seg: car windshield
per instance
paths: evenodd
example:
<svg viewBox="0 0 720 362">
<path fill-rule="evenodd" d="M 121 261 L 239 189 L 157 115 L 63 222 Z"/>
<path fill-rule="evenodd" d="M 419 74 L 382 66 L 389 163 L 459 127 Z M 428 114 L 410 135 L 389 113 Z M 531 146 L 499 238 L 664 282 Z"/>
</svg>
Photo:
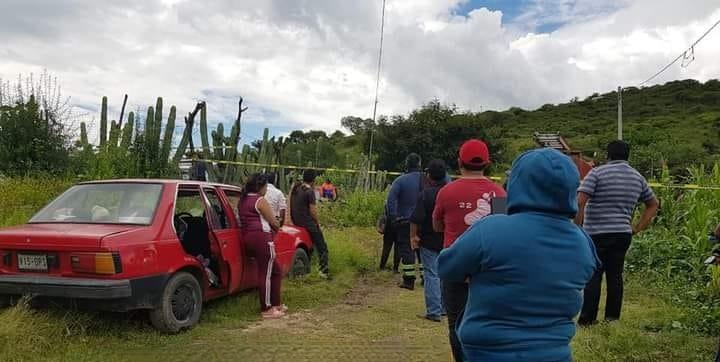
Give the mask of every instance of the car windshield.
<svg viewBox="0 0 720 362">
<path fill-rule="evenodd" d="M 29 223 L 86 223 L 109 224 L 130 224 L 149 225 L 155 213 L 163 186 L 159 184 L 129 183 L 108 183 L 106 184 L 83 184 L 72 187 L 43 209 L 31 219 Z"/>
</svg>

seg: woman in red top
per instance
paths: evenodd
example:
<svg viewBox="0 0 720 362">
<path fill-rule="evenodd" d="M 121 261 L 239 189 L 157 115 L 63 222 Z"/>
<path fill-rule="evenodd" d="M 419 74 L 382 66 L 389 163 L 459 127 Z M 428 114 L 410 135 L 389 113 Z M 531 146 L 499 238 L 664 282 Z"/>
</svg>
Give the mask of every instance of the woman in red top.
<svg viewBox="0 0 720 362">
<path fill-rule="evenodd" d="M 259 286 L 261 309 L 263 318 L 278 318 L 284 316 L 287 309 L 281 302 L 281 291 L 282 275 L 280 267 L 275 258 L 275 248 L 273 240 L 273 232 L 279 230 L 279 225 L 274 215 L 270 205 L 264 197 L 267 190 L 268 179 L 262 174 L 252 174 L 246 183 L 243 191 L 243 195 L 239 202 L 238 209 L 246 255 L 256 258 L 260 282 Z"/>
</svg>

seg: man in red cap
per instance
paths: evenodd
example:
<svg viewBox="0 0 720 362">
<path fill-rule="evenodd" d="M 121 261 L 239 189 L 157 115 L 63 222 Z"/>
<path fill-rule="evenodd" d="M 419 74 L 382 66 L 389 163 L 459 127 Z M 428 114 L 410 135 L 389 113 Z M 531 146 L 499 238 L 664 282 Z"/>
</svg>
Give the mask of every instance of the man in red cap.
<svg viewBox="0 0 720 362">
<path fill-rule="evenodd" d="M 447 185 L 438 192 L 435 208 L 433 214 L 433 226 L 436 231 L 444 233 L 443 248 L 448 247 L 475 222 L 483 218 L 491 213 L 491 200 L 495 197 L 505 197 L 506 193 L 502 187 L 496 184 L 485 176 L 485 171 L 491 162 L 488 148 L 486 144 L 479 140 L 472 139 L 465 142 L 460 148 L 458 162 L 461 174 L 459 179 Z M 442 299 L 447 312 L 450 342 L 455 361 L 464 361 L 461 345 L 456 333 L 456 327 L 460 323 L 467 299 L 468 291 L 468 284 L 442 281 Z"/>
</svg>

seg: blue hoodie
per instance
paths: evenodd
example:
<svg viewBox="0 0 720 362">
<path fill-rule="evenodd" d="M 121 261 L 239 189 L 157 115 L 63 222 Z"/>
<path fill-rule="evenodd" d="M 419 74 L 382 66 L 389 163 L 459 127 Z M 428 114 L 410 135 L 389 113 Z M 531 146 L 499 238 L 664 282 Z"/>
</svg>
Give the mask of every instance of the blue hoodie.
<svg viewBox="0 0 720 362">
<path fill-rule="evenodd" d="M 570 220 L 577 212 L 576 192 L 579 185 L 579 175 L 576 167 L 568 157 L 556 150 L 540 149 L 525 153 L 514 162 L 508 185 L 508 215 L 492 215 L 476 223 L 451 246 L 439 255 L 438 269 L 441 280 L 461 282 L 470 276 L 469 296 L 458 332 L 465 354 L 469 361 L 528 361 L 571 361 L 570 342 L 575 333 L 574 318 L 581 310 L 583 289 L 599 265 L 592 240 Z"/>
</svg>

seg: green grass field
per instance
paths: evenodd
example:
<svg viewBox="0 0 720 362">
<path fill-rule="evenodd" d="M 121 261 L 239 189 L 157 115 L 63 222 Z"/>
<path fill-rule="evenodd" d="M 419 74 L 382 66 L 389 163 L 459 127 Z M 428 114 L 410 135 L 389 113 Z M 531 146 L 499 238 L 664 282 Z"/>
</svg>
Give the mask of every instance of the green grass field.
<svg viewBox="0 0 720 362">
<path fill-rule="evenodd" d="M 447 361 L 449 357 L 445 324 L 428 322 L 415 317 L 423 311 L 422 288 L 411 292 L 396 288 L 396 276 L 373 271 L 380 241 L 371 228 L 333 229 L 327 235 L 331 251 L 331 268 L 336 277 L 329 283 L 313 276 L 284 282 L 284 299 L 293 311 L 286 319 L 259 323 L 257 295 L 252 292 L 223 299 L 206 306 L 200 325 L 191 331 L 173 336 L 161 335 L 152 329 L 142 313 L 117 315 L 76 312 L 57 309 L 34 309 L 18 306 L 0 312 L 0 361 L 146 361 L 162 359 L 176 361 L 227 360 L 327 361 L 336 360 L 367 361 Z M 668 304 L 652 286 L 644 284 L 640 275 L 632 275 L 626 289 L 626 302 L 622 322 L 579 330 L 573 344 L 576 361 L 709 361 L 716 345 L 716 339 L 691 333 L 678 324 L 682 311 Z"/>
</svg>

